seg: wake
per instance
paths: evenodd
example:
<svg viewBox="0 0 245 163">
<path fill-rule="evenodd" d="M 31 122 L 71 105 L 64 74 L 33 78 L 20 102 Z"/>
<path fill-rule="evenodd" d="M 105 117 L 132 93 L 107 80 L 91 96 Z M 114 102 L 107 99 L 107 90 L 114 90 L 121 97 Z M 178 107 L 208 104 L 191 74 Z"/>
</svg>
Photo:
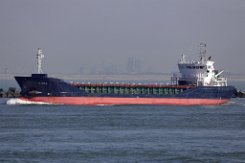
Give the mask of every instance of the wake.
<svg viewBox="0 0 245 163">
<path fill-rule="evenodd" d="M 232 100 L 228 103 L 225 105 L 229 105 L 240 106 L 245 107 L 245 100 L 244 99 L 240 99 L 238 100 Z"/>
<path fill-rule="evenodd" d="M 51 105 L 53 104 L 42 102 L 36 102 L 24 100 L 17 98 L 12 98 L 14 99 L 10 99 L 6 101 L 6 104 L 9 105 Z"/>
</svg>

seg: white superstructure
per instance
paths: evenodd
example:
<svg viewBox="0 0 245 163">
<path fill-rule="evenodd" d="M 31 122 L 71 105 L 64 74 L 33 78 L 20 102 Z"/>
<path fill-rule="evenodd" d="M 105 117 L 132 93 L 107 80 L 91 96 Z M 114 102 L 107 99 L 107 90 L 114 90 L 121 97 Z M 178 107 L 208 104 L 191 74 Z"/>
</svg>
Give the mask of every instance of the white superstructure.
<svg viewBox="0 0 245 163">
<path fill-rule="evenodd" d="M 200 57 L 199 61 L 194 61 L 190 62 L 185 60 L 185 55 L 183 54 L 178 64 L 179 72 L 180 70 L 179 74 L 174 74 L 171 78 L 172 84 L 187 85 L 210 86 L 227 86 L 227 79 L 226 79 L 220 76 L 223 72 L 224 71 L 219 71 L 214 68 L 214 64 L 215 62 L 211 60 L 211 57 L 206 58 L 206 44 L 202 43 L 200 45 Z"/>
</svg>

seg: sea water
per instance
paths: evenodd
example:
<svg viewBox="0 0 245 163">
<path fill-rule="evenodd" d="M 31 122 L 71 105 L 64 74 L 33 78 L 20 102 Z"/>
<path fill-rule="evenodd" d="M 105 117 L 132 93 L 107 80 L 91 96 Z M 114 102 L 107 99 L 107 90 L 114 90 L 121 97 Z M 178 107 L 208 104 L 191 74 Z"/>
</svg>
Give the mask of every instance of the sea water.
<svg viewBox="0 0 245 163">
<path fill-rule="evenodd" d="M 230 103 L 220 106 L 145 106 L 141 105 L 137 106 L 62 106 L 36 105 L 6 105 L 7 99 L 0 99 L 0 162 L 20 162 L 26 163 L 30 162 L 39 163 L 43 162 L 47 163 L 76 162 L 104 162 L 108 163 L 121 162 L 220 162 L 245 162 L 245 99 L 232 99 Z"/>
</svg>

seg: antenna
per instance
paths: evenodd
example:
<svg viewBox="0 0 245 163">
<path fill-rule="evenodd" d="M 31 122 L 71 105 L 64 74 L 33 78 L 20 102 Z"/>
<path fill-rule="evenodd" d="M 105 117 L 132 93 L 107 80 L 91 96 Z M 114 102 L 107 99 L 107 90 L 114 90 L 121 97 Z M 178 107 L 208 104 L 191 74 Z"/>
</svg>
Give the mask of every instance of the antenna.
<svg viewBox="0 0 245 163">
<path fill-rule="evenodd" d="M 38 74 L 43 74 L 42 67 L 42 60 L 44 57 L 44 56 L 41 49 L 39 48 L 38 47 L 37 58 L 38 72 Z"/>
<path fill-rule="evenodd" d="M 206 58 L 206 44 L 204 43 L 200 43 L 200 61 L 203 62 Z"/>
<path fill-rule="evenodd" d="M 181 56 L 180 63 L 186 63 L 186 58 L 185 54 L 182 54 Z"/>
</svg>

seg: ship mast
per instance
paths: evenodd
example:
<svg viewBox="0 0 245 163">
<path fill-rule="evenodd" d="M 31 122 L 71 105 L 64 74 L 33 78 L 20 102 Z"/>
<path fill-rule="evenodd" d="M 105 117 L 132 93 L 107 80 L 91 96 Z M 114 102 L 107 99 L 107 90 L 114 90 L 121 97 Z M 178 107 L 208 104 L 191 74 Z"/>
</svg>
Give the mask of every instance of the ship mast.
<svg viewBox="0 0 245 163">
<path fill-rule="evenodd" d="M 200 61 L 203 63 L 206 59 L 206 44 L 204 43 L 200 43 Z"/>
<path fill-rule="evenodd" d="M 38 70 L 38 74 L 43 74 L 42 67 L 42 60 L 44 57 L 44 56 L 41 49 L 39 48 L 38 47 L 37 58 L 37 64 L 38 68 L 37 66 Z"/>
</svg>

